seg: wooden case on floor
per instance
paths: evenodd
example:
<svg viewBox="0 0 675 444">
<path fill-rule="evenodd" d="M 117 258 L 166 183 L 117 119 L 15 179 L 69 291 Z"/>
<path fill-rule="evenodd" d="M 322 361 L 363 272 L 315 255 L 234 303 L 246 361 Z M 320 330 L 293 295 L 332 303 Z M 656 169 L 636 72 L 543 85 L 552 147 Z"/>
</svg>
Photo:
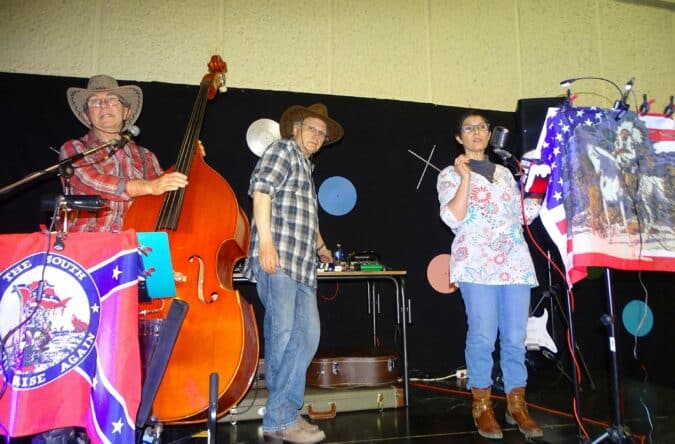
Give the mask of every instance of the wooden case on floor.
<svg viewBox="0 0 675 444">
<path fill-rule="evenodd" d="M 384 385 L 376 387 L 362 387 L 347 389 L 331 389 L 308 387 L 305 394 L 305 400 L 301 413 L 309 415 L 313 419 L 330 418 L 342 412 L 369 410 L 381 410 L 387 408 L 396 408 L 404 406 L 404 397 L 402 387 L 395 385 Z M 218 422 L 231 422 L 262 419 L 268 396 L 267 390 L 262 388 L 252 388 L 245 398 L 225 415 L 220 418 Z"/>
<path fill-rule="evenodd" d="M 312 361 L 307 371 L 307 386 L 326 388 L 343 388 L 373 386 L 394 384 L 400 380 L 400 367 L 398 357 L 396 353 L 379 350 L 366 350 L 362 351 L 352 351 L 345 353 L 333 353 L 329 352 L 318 354 Z"/>
</svg>

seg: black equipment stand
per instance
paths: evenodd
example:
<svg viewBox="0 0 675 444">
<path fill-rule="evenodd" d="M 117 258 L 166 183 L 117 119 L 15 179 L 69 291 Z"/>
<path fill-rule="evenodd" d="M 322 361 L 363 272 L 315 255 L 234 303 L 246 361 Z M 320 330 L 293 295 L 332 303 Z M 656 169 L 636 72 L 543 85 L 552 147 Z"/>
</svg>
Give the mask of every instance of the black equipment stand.
<svg viewBox="0 0 675 444">
<path fill-rule="evenodd" d="M 217 423 L 219 384 L 219 378 L 218 373 L 214 372 L 210 374 L 209 385 L 209 404 L 207 420 L 207 444 L 216 444 L 217 440 Z"/>
<path fill-rule="evenodd" d="M 555 329 L 555 316 L 556 310 L 562 321 L 563 326 L 569 330 L 571 335 L 570 340 L 574 347 L 575 351 L 575 356 L 577 356 L 584 372 L 588 380 L 591 391 L 595 391 L 596 387 L 582 353 L 581 349 L 573 336 L 572 329 L 570 323 L 571 315 L 568 309 L 568 314 L 566 315 L 556 291 L 552 283 L 551 264 L 551 258 L 550 251 L 547 251 L 548 279 L 548 288 L 542 294 L 540 299 L 532 310 L 533 313 L 543 304 L 547 301 L 550 313 L 551 331 L 551 336 L 556 340 L 558 340 Z M 561 374 L 567 378 L 571 382 L 576 385 L 576 379 L 574 375 L 570 376 L 564 371 L 560 362 L 558 362 L 557 367 Z M 543 354 L 548 358 L 548 354 Z"/>
<path fill-rule="evenodd" d="M 606 299 L 608 312 L 601 316 L 601 322 L 607 327 L 608 333 L 608 343 L 610 362 L 610 379 L 613 415 L 613 424 L 610 424 L 604 432 L 594 439 L 588 442 L 594 444 L 603 442 L 607 440 L 614 443 L 635 443 L 628 432 L 628 428 L 623 423 L 623 410 L 621 402 L 621 381 L 619 369 L 619 345 L 616 327 L 616 319 L 614 309 L 610 268 L 605 268 Z"/>
</svg>

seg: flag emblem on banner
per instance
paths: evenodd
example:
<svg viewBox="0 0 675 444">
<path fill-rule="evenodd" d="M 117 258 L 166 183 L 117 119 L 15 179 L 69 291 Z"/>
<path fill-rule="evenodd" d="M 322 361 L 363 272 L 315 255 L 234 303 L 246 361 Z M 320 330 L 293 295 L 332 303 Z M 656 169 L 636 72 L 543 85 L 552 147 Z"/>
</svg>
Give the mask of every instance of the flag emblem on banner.
<svg viewBox="0 0 675 444">
<path fill-rule="evenodd" d="M 11 253 L 0 260 L 0 336 L 6 339 L 1 364 L 0 382 L 6 383 L 6 391 L 0 399 L 0 423 L 10 436 L 28 436 L 54 429 L 76 426 L 84 427 L 92 444 L 104 443 L 127 444 L 135 441 L 135 420 L 140 398 L 140 351 L 138 345 L 138 306 L 137 283 L 142 268 L 134 232 L 119 233 L 71 233 L 68 238 L 67 255 L 54 252 L 44 252 L 43 234 L 0 236 L 0 247 Z M 94 239 L 98 248 L 90 248 Z"/>
<path fill-rule="evenodd" d="M 0 316 L 4 321 L 0 331 L 4 338 L 9 332 L 5 349 L 8 359 L 3 362 L 3 369 L 9 383 L 17 390 L 30 389 L 42 386 L 58 378 L 80 365 L 93 349 L 100 319 L 100 297 L 97 287 L 92 278 L 81 266 L 72 260 L 60 255 L 39 253 L 25 258 L 19 263 L 5 271 L 0 282 Z"/>
</svg>

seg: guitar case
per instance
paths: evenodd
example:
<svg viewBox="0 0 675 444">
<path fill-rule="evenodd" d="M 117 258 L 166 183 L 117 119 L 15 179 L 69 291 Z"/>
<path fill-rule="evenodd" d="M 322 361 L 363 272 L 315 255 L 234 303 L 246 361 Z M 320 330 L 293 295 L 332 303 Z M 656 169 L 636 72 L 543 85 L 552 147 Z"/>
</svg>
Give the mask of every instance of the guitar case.
<svg viewBox="0 0 675 444">
<path fill-rule="evenodd" d="M 375 349 L 373 350 L 366 350 L 342 352 L 324 352 L 317 354 L 311 363 L 307 371 L 307 386 L 326 388 L 343 388 L 386 385 L 390 385 L 400 381 L 400 365 L 397 353 Z"/>
</svg>

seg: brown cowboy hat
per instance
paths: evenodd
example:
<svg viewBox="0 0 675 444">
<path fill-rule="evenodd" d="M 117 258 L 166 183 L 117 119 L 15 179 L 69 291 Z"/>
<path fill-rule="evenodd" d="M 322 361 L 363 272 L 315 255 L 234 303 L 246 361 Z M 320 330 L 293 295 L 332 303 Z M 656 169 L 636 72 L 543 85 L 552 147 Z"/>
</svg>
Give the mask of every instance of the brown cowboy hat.
<svg viewBox="0 0 675 444">
<path fill-rule="evenodd" d="M 69 106 L 75 115 L 86 127 L 90 128 L 91 124 L 84 119 L 83 115 L 85 111 L 87 101 L 91 95 L 97 92 L 105 91 L 117 95 L 124 104 L 129 107 L 129 115 L 125 122 L 124 130 L 134 124 L 139 117 L 142 107 L 143 97 L 141 89 L 138 86 L 132 85 L 119 86 L 117 81 L 112 77 L 105 75 L 97 75 L 90 78 L 85 89 L 72 87 L 67 89 L 66 93 Z"/>
<path fill-rule="evenodd" d="M 293 123 L 301 121 L 308 117 L 313 117 L 323 120 L 327 126 L 327 137 L 324 144 L 327 145 L 337 142 L 343 137 L 344 131 L 341 125 L 334 120 L 328 117 L 328 112 L 326 106 L 320 103 L 316 103 L 306 107 L 295 105 L 290 107 L 284 111 L 280 119 L 280 133 L 283 138 L 288 138 L 292 137 L 293 131 Z"/>
</svg>

